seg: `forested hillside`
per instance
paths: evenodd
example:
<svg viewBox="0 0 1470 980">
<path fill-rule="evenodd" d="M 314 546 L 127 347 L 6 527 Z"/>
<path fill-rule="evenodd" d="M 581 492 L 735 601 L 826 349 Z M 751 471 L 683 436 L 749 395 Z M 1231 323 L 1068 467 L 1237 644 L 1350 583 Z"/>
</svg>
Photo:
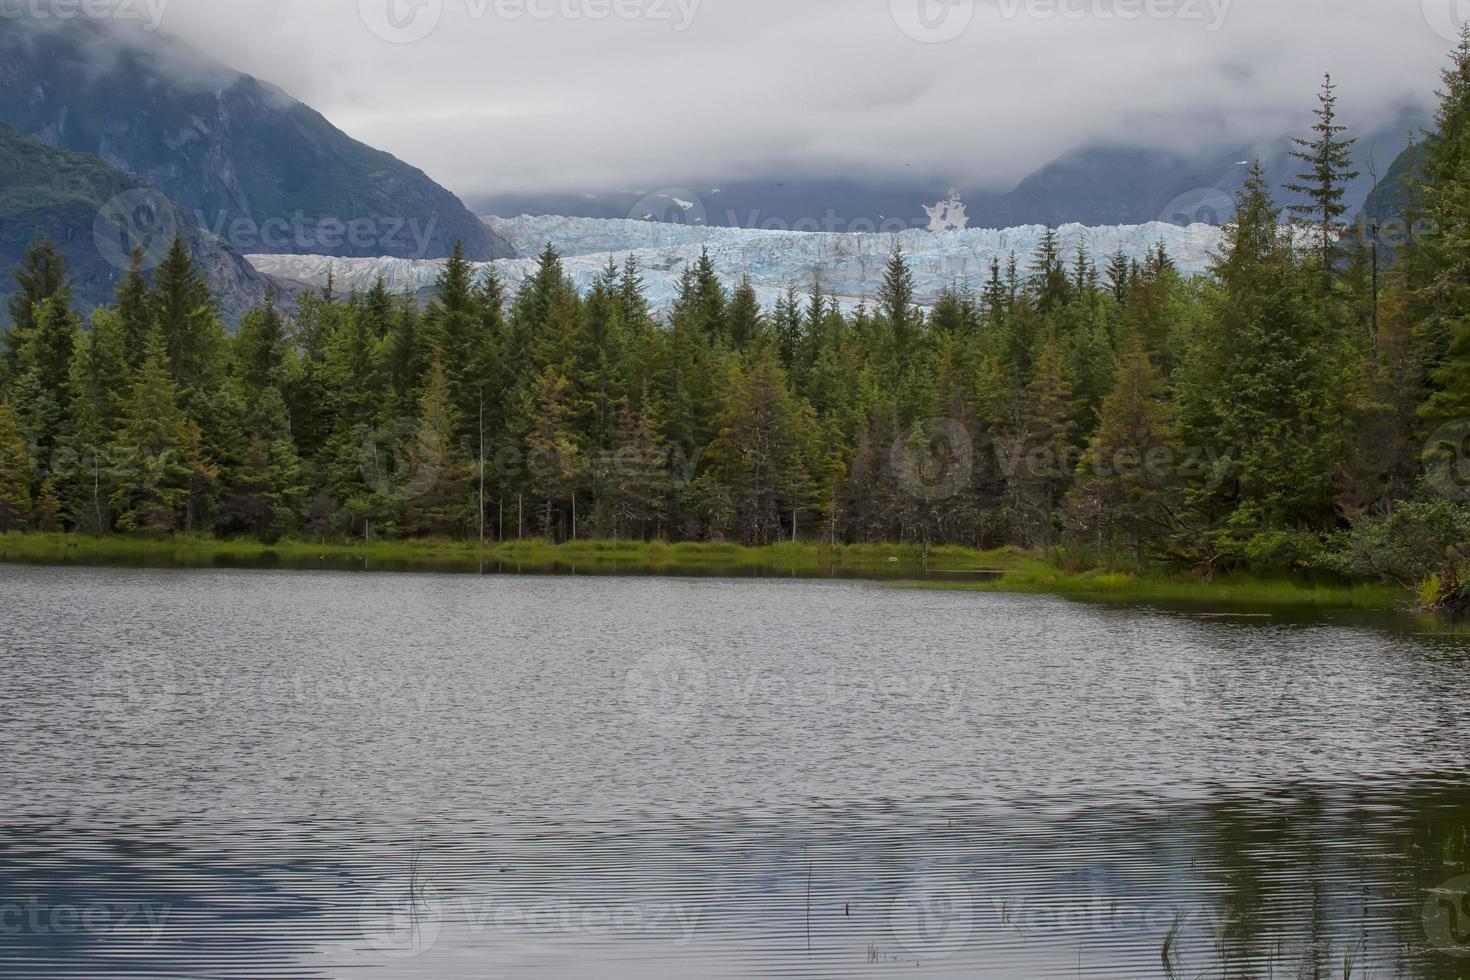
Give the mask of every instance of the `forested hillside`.
<svg viewBox="0 0 1470 980">
<path fill-rule="evenodd" d="M 1319 96 L 1318 127 L 1301 142 L 1292 201 L 1274 201 L 1258 167 L 1242 192 L 1224 246 L 1207 276 L 1184 278 L 1161 248 L 1144 261 L 1061 252 L 1050 236 L 1035 253 L 995 264 L 979 289 L 952 288 L 927 312 L 914 305 L 911 271 L 896 251 L 870 305 L 845 315 L 816 289 L 763 312 L 748 284 L 727 290 L 707 260 L 688 272 L 670 316 L 651 316 L 636 264 L 611 265 L 585 298 L 569 282 L 552 247 L 513 297 L 456 253 L 426 310 L 382 288 L 305 297 L 291 321 L 267 303 L 226 336 L 186 251 L 178 246 L 150 279 L 136 270 L 85 328 L 72 309 L 55 252 L 38 242 L 20 272 L 0 377 L 0 527 L 159 534 L 188 529 L 226 535 L 347 537 L 525 535 L 716 540 L 917 541 L 1060 548 L 1072 561 L 1120 565 L 1167 562 L 1207 571 L 1315 569 L 1424 586 L 1430 598 L 1457 601 L 1467 524 L 1457 466 L 1470 416 L 1470 192 L 1470 37 L 1447 69 L 1436 132 L 1421 145 L 1423 229 L 1375 286 L 1370 245 L 1344 233 L 1350 145 L 1329 80 Z"/>
</svg>

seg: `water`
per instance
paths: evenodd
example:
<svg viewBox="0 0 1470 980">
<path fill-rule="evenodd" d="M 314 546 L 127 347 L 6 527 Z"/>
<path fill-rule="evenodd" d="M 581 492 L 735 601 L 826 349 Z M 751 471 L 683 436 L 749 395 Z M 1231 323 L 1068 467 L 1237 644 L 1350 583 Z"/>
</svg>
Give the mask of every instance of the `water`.
<svg viewBox="0 0 1470 980">
<path fill-rule="evenodd" d="M 593 977 L 780 976 L 1165 977 L 1221 976 L 1418 977 L 1470 977 L 1470 755 L 1470 651 L 1460 639 L 1411 635 L 1388 617 L 1303 611 L 1248 619 L 1030 597 L 906 590 L 856 581 L 476 576 L 241 570 L 134 570 L 0 566 L 0 976 Z"/>
</svg>

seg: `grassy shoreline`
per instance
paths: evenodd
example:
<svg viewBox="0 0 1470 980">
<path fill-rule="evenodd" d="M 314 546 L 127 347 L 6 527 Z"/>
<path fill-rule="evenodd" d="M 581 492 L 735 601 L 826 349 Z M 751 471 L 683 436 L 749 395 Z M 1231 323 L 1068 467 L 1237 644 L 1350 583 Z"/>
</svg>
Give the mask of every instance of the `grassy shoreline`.
<svg viewBox="0 0 1470 980">
<path fill-rule="evenodd" d="M 1413 598 L 1408 591 L 1392 586 L 1370 583 L 1331 582 L 1303 577 L 1265 577 L 1242 574 L 1222 576 L 1212 581 L 1163 571 L 1147 574 L 1102 570 L 1068 571 L 1034 556 L 1023 558 L 994 580 L 970 582 L 923 582 L 915 586 L 930 589 L 1054 595 L 1103 602 L 1140 602 L 1199 603 L 1228 606 L 1343 608 L 1361 610 L 1404 610 Z"/>
<path fill-rule="evenodd" d="M 182 535 L 161 539 L 34 533 L 0 534 L 0 561 L 37 564 L 101 564 L 192 567 L 224 566 L 469 571 L 490 567 L 504 571 L 667 573 L 829 574 L 883 580 L 907 588 L 1055 595 L 1097 601 L 1134 602 L 1198 602 L 1224 605 L 1307 606 L 1358 609 L 1399 609 L 1411 598 L 1404 590 L 1381 585 L 1326 582 L 1301 578 L 1223 577 L 1210 582 L 1181 574 L 1065 570 L 1036 555 L 1012 548 L 984 551 L 952 546 L 874 545 L 829 546 L 809 541 L 750 548 L 732 544 L 582 541 L 554 545 L 540 540 L 485 543 L 443 540 L 390 540 L 349 544 L 294 540 L 269 545 L 250 539 L 223 540 L 204 535 Z"/>
</svg>

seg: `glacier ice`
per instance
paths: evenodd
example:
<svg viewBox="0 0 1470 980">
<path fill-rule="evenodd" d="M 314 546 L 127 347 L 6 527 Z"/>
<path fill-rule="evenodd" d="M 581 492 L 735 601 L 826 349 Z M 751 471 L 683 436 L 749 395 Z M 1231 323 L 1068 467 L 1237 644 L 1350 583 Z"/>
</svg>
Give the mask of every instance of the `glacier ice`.
<svg viewBox="0 0 1470 980">
<path fill-rule="evenodd" d="M 747 275 L 762 303 L 769 306 L 790 287 L 804 294 L 819 280 L 824 292 L 849 308 L 874 295 L 892 250 L 900 246 L 914 273 L 917 303 L 930 306 L 951 283 L 979 289 L 988 276 L 992 259 L 1004 264 L 1013 251 L 1024 271 L 1047 230 L 1041 224 L 1001 229 L 968 228 L 936 232 L 917 228 L 891 233 L 832 233 L 734 228 L 622 219 L 600 219 L 554 216 L 485 219 L 522 257 L 479 264 L 494 267 L 511 290 L 535 270 L 538 255 L 548 242 L 558 249 L 567 273 L 584 292 L 612 260 L 619 265 L 631 254 L 638 261 L 652 307 L 666 311 L 675 300 L 681 275 L 707 248 L 716 271 L 732 285 Z M 1071 258 L 1084 243 L 1101 266 L 1115 251 L 1139 259 L 1160 242 L 1184 274 L 1204 272 L 1223 237 L 1223 229 L 1209 224 L 1178 225 L 1153 221 L 1147 224 L 1091 227 L 1071 223 L 1056 228 L 1064 257 Z M 249 255 L 248 259 L 261 273 L 320 287 L 331 271 L 340 289 L 367 289 L 380 275 L 390 290 L 420 292 L 430 289 L 445 261 L 392 258 L 349 258 L 309 255 Z"/>
</svg>

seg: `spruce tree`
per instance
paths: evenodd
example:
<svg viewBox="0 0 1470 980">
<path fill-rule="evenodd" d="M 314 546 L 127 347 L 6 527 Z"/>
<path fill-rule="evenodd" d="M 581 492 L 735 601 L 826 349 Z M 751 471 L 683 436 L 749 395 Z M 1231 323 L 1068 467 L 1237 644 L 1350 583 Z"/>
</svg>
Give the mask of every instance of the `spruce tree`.
<svg viewBox="0 0 1470 980">
<path fill-rule="evenodd" d="M 443 360 L 436 357 L 426 378 L 420 405 L 417 433 L 410 454 L 414 491 L 407 501 L 407 522 L 410 530 L 422 534 L 441 536 L 462 536 L 469 523 L 473 508 L 471 502 L 472 474 L 457 436 L 459 422 Z"/>
<path fill-rule="evenodd" d="M 612 464 L 607 485 L 607 495 L 612 535 L 616 539 L 625 538 L 644 539 L 664 520 L 668 488 L 668 453 L 658 431 L 657 421 L 648 398 L 643 398 L 643 408 L 635 412 L 626 399 L 621 402 Z"/>
<path fill-rule="evenodd" d="M 531 489 L 540 503 L 542 533 L 555 541 L 561 528 L 560 509 L 575 491 L 579 468 L 579 453 L 572 424 L 571 385 L 554 365 L 546 365 L 527 393 L 527 415 L 531 421 L 525 440 L 527 466 Z"/>
<path fill-rule="evenodd" d="M 1345 197 L 1348 185 L 1360 175 L 1352 167 L 1351 151 L 1357 139 L 1343 137 L 1348 128 L 1337 122 L 1335 87 L 1330 74 L 1324 76 L 1313 130 L 1316 135 L 1309 139 L 1297 138 L 1291 157 L 1308 167 L 1294 182 L 1286 185 L 1288 191 L 1306 197 L 1305 201 L 1289 205 L 1288 211 L 1299 224 L 1313 229 L 1313 236 L 1324 274 L 1329 277 L 1341 253 L 1339 239 L 1345 228 L 1342 219 L 1347 211 Z"/>
<path fill-rule="evenodd" d="M 156 332 L 149 341 L 145 358 L 137 374 L 109 455 L 111 463 L 108 479 L 112 490 L 109 502 L 117 517 L 117 528 L 122 531 L 156 535 L 172 532 L 183 524 L 196 473 L 191 465 L 195 436 L 178 405 L 178 393 L 168 369 L 168 360 L 162 339 Z"/>
<path fill-rule="evenodd" d="M 154 326 L 153 311 L 150 302 L 150 289 L 143 267 L 145 252 L 137 247 L 132 253 L 130 269 L 118 286 L 116 293 L 116 310 L 121 322 L 123 348 L 128 359 L 128 367 L 134 371 L 140 366 L 144 357 L 148 336 Z"/>
<path fill-rule="evenodd" d="M 1166 401 L 1164 382 L 1150 358 L 1142 337 L 1135 334 L 1130 338 L 1117 367 L 1113 387 L 1101 406 L 1098 427 L 1078 467 L 1079 481 L 1072 494 L 1072 513 L 1082 515 L 1100 542 L 1122 532 L 1135 551 L 1135 558 L 1141 565 L 1147 540 L 1161 536 L 1167 522 L 1169 492 L 1175 473 L 1182 463 Z"/>
<path fill-rule="evenodd" d="M 714 477 L 729 490 L 734 507 L 734 531 L 745 544 L 768 544 L 782 539 L 791 527 L 799 531 L 799 515 L 810 503 L 811 489 L 807 472 L 810 411 L 789 392 L 784 374 L 772 350 L 761 351 L 747 373 L 738 363 L 731 366 L 719 436 L 709 450 Z"/>
<path fill-rule="evenodd" d="M 1071 383 L 1066 374 L 1060 342 L 1054 332 L 1044 337 L 1035 358 L 1035 371 L 1025 390 L 1025 399 L 1019 427 L 1009 447 L 1007 463 L 1012 490 L 1018 510 L 1028 515 L 1034 543 L 1051 544 L 1055 538 L 1054 515 L 1070 484 L 1075 458 L 1076 407 Z"/>
<path fill-rule="evenodd" d="M 1431 425 L 1470 416 L 1470 238 L 1464 231 L 1470 227 L 1470 25 L 1466 26 L 1449 68 L 1442 75 L 1443 84 L 1433 132 L 1427 134 L 1420 151 L 1421 202 L 1424 229 L 1407 252 L 1405 267 L 1413 301 L 1412 311 L 1428 344 L 1429 369 L 1434 388 L 1422 412 Z"/>
<path fill-rule="evenodd" d="M 176 236 L 165 258 L 155 272 L 151 302 L 154 320 L 161 334 L 171 376 L 186 403 L 198 393 L 210 391 L 219 378 L 221 363 L 220 353 L 225 343 L 225 336 L 217 315 L 207 283 L 195 264 L 182 237 Z"/>
<path fill-rule="evenodd" d="M 64 260 L 48 238 L 34 242 L 28 247 L 20 268 L 14 271 L 13 277 L 18 288 L 8 301 L 10 327 L 4 337 L 4 365 L 11 378 L 18 377 L 24 370 L 20 363 L 22 350 L 35 330 L 38 309 L 47 301 L 57 297 L 66 308 L 70 307 L 70 289 Z"/>
<path fill-rule="evenodd" d="M 33 464 L 25 443 L 17 426 L 13 409 L 9 402 L 0 402 L 0 532 L 20 531 L 29 527 L 32 510 L 30 486 L 33 473 Z"/>
<path fill-rule="evenodd" d="M 912 271 L 900 248 L 896 245 L 889 258 L 882 283 L 877 296 L 878 320 L 883 326 L 889 348 L 886 352 L 890 366 L 891 378 L 895 383 L 906 376 L 918 358 L 918 349 L 922 334 L 922 316 L 914 301 L 916 287 Z"/>
<path fill-rule="evenodd" d="M 92 314 L 90 327 L 79 340 L 70 369 L 69 387 L 70 397 L 69 410 L 73 426 L 67 441 L 75 465 L 66 493 L 70 506 L 69 516 L 74 526 L 92 533 L 105 533 L 111 526 L 103 477 L 107 450 L 119 425 L 121 412 L 130 384 L 130 371 L 124 323 L 120 313 L 100 309 Z"/>
<path fill-rule="evenodd" d="M 1330 515 L 1334 477 L 1345 450 L 1341 399 L 1347 382 L 1341 373 L 1340 350 L 1331 344 L 1318 289 L 1320 269 L 1299 264 L 1288 233 L 1283 233 L 1260 166 L 1256 166 L 1237 199 L 1235 217 L 1214 268 L 1216 283 L 1206 296 L 1204 317 L 1178 387 L 1189 444 L 1209 448 L 1220 460 L 1206 493 L 1215 502 L 1204 511 L 1225 518 L 1223 546 L 1229 549 L 1247 548 L 1252 538 L 1301 525 L 1321 527 Z"/>
<path fill-rule="evenodd" d="M 278 308 L 275 292 L 272 288 L 267 293 L 264 305 L 248 312 L 242 320 L 235 339 L 236 360 L 239 366 L 239 375 L 250 393 L 259 392 L 267 388 L 281 389 L 284 385 L 288 350 L 287 332 L 285 322 Z"/>
</svg>

